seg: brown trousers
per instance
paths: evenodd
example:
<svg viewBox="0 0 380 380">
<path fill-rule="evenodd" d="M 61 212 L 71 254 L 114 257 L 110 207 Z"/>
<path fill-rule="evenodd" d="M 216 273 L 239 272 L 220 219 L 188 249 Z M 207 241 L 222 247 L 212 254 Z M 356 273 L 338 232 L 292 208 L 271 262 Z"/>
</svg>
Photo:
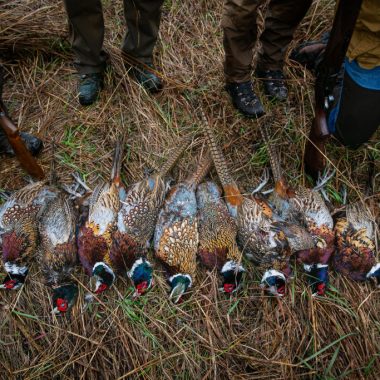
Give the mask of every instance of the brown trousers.
<svg viewBox="0 0 380 380">
<path fill-rule="evenodd" d="M 250 80 L 254 47 L 257 41 L 257 9 L 263 2 L 263 0 L 226 0 L 224 10 L 222 25 L 224 34 L 225 63 L 224 67 L 226 82 L 236 82 L 240 83 Z M 258 65 L 258 69 L 268 69 L 273 70 L 282 69 L 287 48 L 293 37 L 293 33 L 305 15 L 313 0 L 271 0 L 268 6 L 264 30 L 260 37 L 262 48 L 259 56 Z"/>
<path fill-rule="evenodd" d="M 69 26 L 72 46 L 76 59 L 75 64 L 77 69 L 80 74 L 85 74 L 101 72 L 105 69 L 107 54 L 102 50 L 104 35 L 104 23 L 101 0 L 64 0 L 69 21 Z M 123 52 L 144 63 L 151 63 L 153 51 L 157 39 L 161 14 L 161 6 L 164 0 L 124 0 L 124 13 L 127 26 L 127 32 L 122 47 Z"/>
</svg>

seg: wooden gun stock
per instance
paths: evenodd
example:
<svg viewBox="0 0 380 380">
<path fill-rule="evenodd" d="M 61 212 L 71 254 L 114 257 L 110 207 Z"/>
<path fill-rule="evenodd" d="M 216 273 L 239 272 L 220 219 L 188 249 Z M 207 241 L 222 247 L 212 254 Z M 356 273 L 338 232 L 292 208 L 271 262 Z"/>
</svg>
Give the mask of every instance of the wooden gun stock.
<svg viewBox="0 0 380 380">
<path fill-rule="evenodd" d="M 314 118 L 307 143 L 305 149 L 305 154 L 304 158 L 305 166 L 306 171 L 314 177 L 316 177 L 318 173 L 323 171 L 326 165 L 325 144 L 329 137 L 330 136 L 327 124 L 325 111 L 321 109 L 318 109 Z"/>
<path fill-rule="evenodd" d="M 23 168 L 33 177 L 40 180 L 44 178 L 44 172 L 35 159 L 26 147 L 23 141 L 20 136 L 18 128 L 17 128 L 6 114 L 5 112 L 5 108 L 2 102 L 0 100 L 0 126 L 3 130 L 8 140 L 14 151 L 16 156 L 20 163 Z"/>
</svg>

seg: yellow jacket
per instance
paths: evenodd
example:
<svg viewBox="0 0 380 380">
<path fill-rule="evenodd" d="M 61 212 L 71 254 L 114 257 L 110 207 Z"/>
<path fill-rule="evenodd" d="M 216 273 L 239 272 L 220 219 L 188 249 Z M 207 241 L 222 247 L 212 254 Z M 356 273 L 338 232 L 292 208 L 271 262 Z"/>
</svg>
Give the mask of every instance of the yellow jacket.
<svg viewBox="0 0 380 380">
<path fill-rule="evenodd" d="M 350 61 L 356 59 L 358 63 L 362 68 L 371 69 L 377 66 L 380 66 L 380 0 L 363 0 L 361 8 L 350 43 L 348 48 L 347 55 Z"/>
</svg>

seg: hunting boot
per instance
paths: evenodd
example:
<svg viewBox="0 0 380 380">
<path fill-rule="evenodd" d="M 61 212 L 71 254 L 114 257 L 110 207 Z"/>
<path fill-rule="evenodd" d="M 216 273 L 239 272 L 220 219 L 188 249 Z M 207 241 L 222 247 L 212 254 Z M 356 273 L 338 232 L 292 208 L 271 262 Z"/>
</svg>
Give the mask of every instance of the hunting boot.
<svg viewBox="0 0 380 380">
<path fill-rule="evenodd" d="M 80 75 L 78 87 L 79 97 L 79 101 L 81 105 L 86 106 L 93 104 L 97 99 L 103 87 L 103 73 L 92 73 L 90 74 L 84 74 Z"/>
<path fill-rule="evenodd" d="M 233 105 L 245 116 L 251 118 L 259 118 L 265 114 L 263 107 L 259 99 L 253 90 L 251 81 L 240 83 L 227 83 L 225 88 L 231 97 Z"/>
<path fill-rule="evenodd" d="M 308 69 L 314 73 L 318 66 L 321 62 L 324 56 L 324 54 L 329 38 L 330 34 L 329 32 L 324 34 L 320 40 L 316 41 L 307 41 L 303 43 L 298 46 L 292 51 L 290 55 L 290 59 L 295 61 L 304 66 Z"/>
<path fill-rule="evenodd" d="M 260 79 L 263 82 L 264 92 L 270 100 L 275 101 L 285 101 L 288 96 L 288 90 L 285 84 L 285 78 L 282 70 L 262 70 L 258 69 L 256 72 L 256 77 Z"/>
<path fill-rule="evenodd" d="M 145 64 L 144 66 L 140 66 L 134 67 L 130 66 L 128 73 L 134 78 L 136 82 L 142 86 L 151 93 L 156 93 L 163 89 L 163 85 L 161 80 L 155 73 L 155 67 L 151 64 Z"/>
</svg>

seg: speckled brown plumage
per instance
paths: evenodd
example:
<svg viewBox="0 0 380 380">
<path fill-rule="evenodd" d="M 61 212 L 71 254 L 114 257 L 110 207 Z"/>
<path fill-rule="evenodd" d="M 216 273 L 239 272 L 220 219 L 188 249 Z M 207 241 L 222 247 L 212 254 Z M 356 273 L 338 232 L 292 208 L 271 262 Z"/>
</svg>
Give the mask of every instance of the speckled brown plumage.
<svg viewBox="0 0 380 380">
<path fill-rule="evenodd" d="M 198 253 L 202 262 L 207 268 L 212 269 L 216 266 L 219 271 L 227 261 L 232 260 L 237 263 L 241 262 L 242 256 L 237 246 L 236 240 L 237 230 L 236 222 L 230 215 L 226 206 L 221 197 L 221 192 L 217 185 L 211 182 L 207 182 L 198 186 L 197 193 L 197 201 L 199 213 L 199 246 Z"/>
<path fill-rule="evenodd" d="M 28 185 L 14 193 L 0 209 L 0 226 L 3 231 L 2 240 L 3 262 L 9 274 L 17 274 L 22 267 L 24 272 L 35 257 L 38 244 L 37 218 L 46 206 L 53 195 L 46 186 L 45 182 L 37 182 Z"/>
<path fill-rule="evenodd" d="M 113 235 L 113 240 L 112 247 L 110 253 L 110 259 L 118 269 L 120 271 L 124 273 L 131 268 L 133 264 L 136 260 L 136 258 L 145 256 L 146 252 L 138 243 L 127 234 L 123 234 L 119 231 L 116 231 Z"/>
<path fill-rule="evenodd" d="M 335 226 L 335 232 L 337 249 L 333 257 L 334 266 L 336 270 L 353 280 L 358 281 L 365 281 L 368 273 L 376 263 L 375 248 L 375 233 L 373 223 L 371 216 L 364 205 L 361 202 L 346 206 L 346 216 L 338 219 Z"/>
<path fill-rule="evenodd" d="M 169 159 L 160 171 L 129 187 L 128 191 L 122 200 L 117 214 L 116 227 L 116 231 L 112 235 L 112 242 L 108 256 L 111 263 L 120 272 L 126 273 L 131 279 L 135 288 L 134 297 L 140 296 L 152 287 L 153 282 L 152 267 L 151 263 L 147 259 L 147 249 L 150 245 L 150 242 L 153 235 L 159 211 L 164 201 L 165 195 L 169 186 L 166 177 L 168 173 L 184 150 L 188 144 L 179 144 Z"/>
<path fill-rule="evenodd" d="M 153 235 L 158 215 L 163 203 L 169 187 L 166 177 L 169 172 L 187 147 L 186 141 L 181 141 L 172 153 L 170 158 L 161 169 L 160 171 L 131 186 L 128 190 L 126 198 L 122 203 L 122 206 L 118 215 L 118 229 L 121 234 L 126 234 L 138 244 L 142 248 L 148 246 Z"/>
<path fill-rule="evenodd" d="M 120 178 L 121 163 L 123 158 L 123 147 L 124 141 L 120 140 L 116 144 L 113 161 L 111 177 L 109 182 L 102 183 L 97 186 L 89 198 L 89 207 L 88 218 L 84 225 L 79 229 L 78 238 L 78 256 L 86 272 L 89 276 L 93 275 L 94 268 L 98 263 L 109 272 L 108 278 L 113 278 L 106 284 L 108 288 L 112 283 L 115 277 L 115 273 L 121 269 L 116 266 L 116 262 L 112 261 L 110 254 L 113 236 L 117 229 L 117 217 L 120 207 L 120 198 L 124 191 Z M 103 280 L 98 275 L 98 287 Z M 99 289 L 94 290 L 99 292 Z"/>
<path fill-rule="evenodd" d="M 214 133 L 208 123 L 208 122 L 202 111 L 202 116 L 203 124 L 214 162 L 224 190 L 225 200 L 231 214 L 236 220 L 238 231 L 238 239 L 244 253 L 258 265 L 266 268 L 272 264 L 279 267 L 286 267 L 289 257 L 292 252 L 288 238 L 285 234 L 281 224 L 275 223 L 279 219 L 270 206 L 265 200 L 257 196 L 247 197 L 243 197 L 228 170 L 226 162 L 215 138 Z M 310 239 L 305 241 L 305 247 L 310 247 Z"/>
<path fill-rule="evenodd" d="M 330 258 L 335 249 L 333 227 L 333 221 L 329 211 L 324 201 L 318 191 L 300 186 L 296 189 L 291 188 L 284 177 L 280 162 L 281 162 L 278 152 L 270 141 L 269 130 L 269 123 L 261 125 L 261 132 L 266 143 L 270 159 L 272 171 L 275 181 L 275 187 L 274 191 L 271 195 L 269 201 L 279 215 L 285 220 L 305 227 L 313 240 L 314 246 L 309 249 L 303 249 L 297 246 L 297 259 L 299 263 L 306 265 L 328 264 Z"/>
<path fill-rule="evenodd" d="M 41 243 L 39 249 L 40 253 L 39 258 L 39 263 L 44 275 L 46 284 L 55 287 L 59 286 L 71 281 L 71 274 L 77 262 L 77 248 L 75 238 L 76 221 L 73 206 L 65 194 L 57 189 L 56 196 L 49 204 L 41 216 L 39 223 L 39 230 Z"/>
<path fill-rule="evenodd" d="M 299 188 L 295 189 L 288 185 L 281 167 L 279 154 L 271 142 L 269 132 L 270 124 L 264 122 L 260 129 L 264 140 L 267 146 L 271 167 L 275 182 L 275 188 L 269 199 L 269 201 L 276 212 L 283 220 L 297 225 L 301 228 L 305 228 L 310 238 L 310 247 L 303 247 L 300 243 L 300 234 L 294 234 L 295 238 L 293 244 L 291 239 L 288 240 L 293 247 L 292 251 L 297 252 L 297 262 L 300 263 L 308 274 L 308 278 L 312 288 L 313 294 L 323 295 L 325 291 L 328 281 L 328 262 L 335 248 L 334 244 L 333 221 L 329 211 L 321 196 L 318 191 L 300 186 Z"/>
<path fill-rule="evenodd" d="M 198 232 L 198 226 L 197 205 L 195 193 L 195 189 L 212 165 L 208 156 L 199 164 L 195 174 L 189 176 L 183 183 L 179 183 L 171 189 L 160 212 L 155 232 L 155 251 L 156 257 L 160 259 L 167 268 L 170 274 L 183 274 L 190 275 L 192 279 L 196 270 L 196 259 L 199 239 Z"/>
<path fill-rule="evenodd" d="M 117 214 L 120 206 L 119 193 L 119 188 L 113 183 L 111 184 L 103 184 L 98 186 L 90 198 L 90 203 L 88 219 L 84 226 L 80 230 L 78 238 L 78 251 L 80 260 L 87 273 L 90 274 L 95 263 L 103 261 L 113 269 L 115 270 L 118 268 L 114 268 L 109 255 L 112 242 L 112 235 L 116 228 Z"/>
<path fill-rule="evenodd" d="M 239 289 L 240 285 L 245 269 L 242 264 L 242 255 L 237 245 L 237 228 L 236 221 L 231 216 L 221 196 L 221 189 L 214 183 L 209 181 L 199 185 L 196 193 L 199 218 L 199 243 L 198 254 L 201 261 L 208 269 L 212 269 L 217 268 L 222 278 L 222 283 L 223 287 L 219 289 L 226 293 L 231 293 Z"/>
<path fill-rule="evenodd" d="M 196 255 L 198 243 L 197 220 L 190 217 L 186 217 L 181 220 L 176 221 L 169 227 L 165 229 L 162 235 L 155 255 L 165 264 L 170 274 L 185 273 L 194 276 L 196 269 Z"/>
</svg>

